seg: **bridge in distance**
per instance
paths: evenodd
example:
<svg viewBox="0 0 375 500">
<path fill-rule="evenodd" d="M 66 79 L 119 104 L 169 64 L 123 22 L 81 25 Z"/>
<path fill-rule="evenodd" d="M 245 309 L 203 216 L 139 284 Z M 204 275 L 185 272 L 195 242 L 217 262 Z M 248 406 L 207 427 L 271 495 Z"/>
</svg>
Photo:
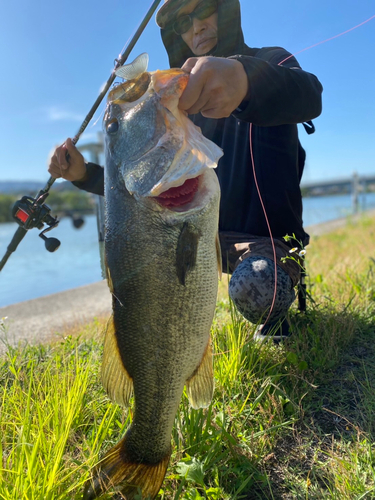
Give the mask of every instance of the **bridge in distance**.
<svg viewBox="0 0 375 500">
<path fill-rule="evenodd" d="M 302 192 L 304 197 L 337 195 L 342 194 L 352 194 L 354 197 L 360 193 L 371 192 L 375 192 L 375 175 L 360 176 L 355 173 L 350 177 L 330 179 L 313 182 L 302 182 L 301 185 Z"/>
<path fill-rule="evenodd" d="M 375 175 L 360 176 L 355 172 L 351 177 L 330 179 L 313 182 L 302 182 L 301 186 L 302 192 L 304 197 L 336 195 L 343 194 L 352 194 L 355 199 L 359 193 L 368 192 L 375 192 Z M 104 150 L 102 133 L 99 132 L 97 141 L 95 142 L 79 145 L 78 148 L 82 153 L 89 152 L 91 157 L 91 162 L 100 163 L 100 157 L 102 157 Z"/>
</svg>

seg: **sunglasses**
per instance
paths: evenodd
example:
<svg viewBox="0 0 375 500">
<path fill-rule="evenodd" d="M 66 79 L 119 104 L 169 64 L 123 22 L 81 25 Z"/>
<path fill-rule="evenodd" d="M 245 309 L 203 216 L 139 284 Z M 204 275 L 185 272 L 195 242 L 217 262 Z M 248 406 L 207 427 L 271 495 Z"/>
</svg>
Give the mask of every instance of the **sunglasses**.
<svg viewBox="0 0 375 500">
<path fill-rule="evenodd" d="M 218 7 L 217 0 L 207 0 L 202 2 L 198 5 L 194 11 L 187 15 L 183 15 L 174 22 L 173 27 L 174 32 L 178 35 L 181 35 L 185 33 L 192 27 L 193 23 L 193 18 L 196 18 L 200 20 L 204 20 L 212 15 L 216 12 Z"/>
</svg>

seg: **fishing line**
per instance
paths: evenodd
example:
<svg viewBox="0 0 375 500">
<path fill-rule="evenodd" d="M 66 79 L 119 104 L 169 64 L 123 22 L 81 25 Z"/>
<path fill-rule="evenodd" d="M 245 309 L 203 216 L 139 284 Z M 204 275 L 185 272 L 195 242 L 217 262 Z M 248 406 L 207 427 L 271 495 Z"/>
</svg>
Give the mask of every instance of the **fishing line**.
<svg viewBox="0 0 375 500">
<path fill-rule="evenodd" d="M 274 271 L 275 277 L 273 298 L 269 312 L 263 326 L 268 322 L 274 308 L 277 291 L 277 269 L 276 250 L 272 233 L 267 213 L 259 187 L 256 172 L 255 164 L 253 154 L 252 129 L 252 123 L 250 123 L 249 132 L 249 144 L 252 168 L 253 172 L 254 180 L 260 202 L 267 226 L 270 237 L 274 260 Z M 366 24 L 375 18 L 375 14 L 369 18 L 357 25 L 334 36 L 314 44 L 292 54 L 279 63 L 277 64 L 280 66 L 293 57 L 303 52 L 333 40 L 342 36 Z"/>
<path fill-rule="evenodd" d="M 274 260 L 274 273 L 275 277 L 273 298 L 269 312 L 267 318 L 263 324 L 263 328 L 268 321 L 275 305 L 277 289 L 277 267 L 276 250 L 269 220 L 267 214 L 266 210 L 260 190 L 256 174 L 255 164 L 253 152 L 252 131 L 253 124 L 250 122 L 249 132 L 249 136 L 250 140 L 249 144 L 251 161 L 254 179 L 255 184 L 259 199 L 265 218 L 266 223 L 270 237 L 272 248 Z"/>
<path fill-rule="evenodd" d="M 278 64 L 278 65 L 282 65 L 284 62 L 293 57 L 303 52 L 323 44 L 333 40 L 342 36 L 364 25 L 374 19 L 375 19 L 375 15 L 374 15 L 369 18 L 361 23 L 349 29 L 334 36 L 314 44 L 292 54 Z"/>
<path fill-rule="evenodd" d="M 90 127 L 91 128 L 95 127 L 97 124 L 99 120 L 103 116 L 105 111 L 105 107 L 103 107 L 103 108 L 100 112 L 96 120 L 94 120 Z"/>
</svg>

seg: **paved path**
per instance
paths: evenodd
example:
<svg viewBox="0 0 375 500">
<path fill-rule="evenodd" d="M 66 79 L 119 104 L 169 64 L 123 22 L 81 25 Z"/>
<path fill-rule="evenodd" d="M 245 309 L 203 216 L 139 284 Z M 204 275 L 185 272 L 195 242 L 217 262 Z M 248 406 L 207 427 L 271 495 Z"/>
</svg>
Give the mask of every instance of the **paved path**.
<svg viewBox="0 0 375 500">
<path fill-rule="evenodd" d="M 109 316 L 111 311 L 111 297 L 105 280 L 96 283 L 54 294 L 0 308 L 0 318 L 7 317 L 5 321 L 7 333 L 7 340 L 12 346 L 25 341 L 32 343 L 44 342 L 62 335 L 66 328 L 88 323 L 96 317 Z M 0 353 L 5 351 L 5 345 L 0 341 Z"/>
<path fill-rule="evenodd" d="M 13 345 L 26 341 L 30 343 L 47 341 L 62 334 L 66 328 L 88 323 L 95 317 L 109 317 L 111 310 L 111 297 L 105 280 L 96 283 L 62 292 L 0 308 L 0 318 L 6 317 L 7 333 L 8 341 Z M 306 231 L 312 236 L 319 236 L 345 226 L 348 219 L 343 218 L 307 227 Z M 375 210 L 367 212 L 370 217 L 375 216 Z M 4 351 L 4 345 L 0 344 L 0 353 Z M 355 222 L 356 216 L 349 219 Z"/>
</svg>

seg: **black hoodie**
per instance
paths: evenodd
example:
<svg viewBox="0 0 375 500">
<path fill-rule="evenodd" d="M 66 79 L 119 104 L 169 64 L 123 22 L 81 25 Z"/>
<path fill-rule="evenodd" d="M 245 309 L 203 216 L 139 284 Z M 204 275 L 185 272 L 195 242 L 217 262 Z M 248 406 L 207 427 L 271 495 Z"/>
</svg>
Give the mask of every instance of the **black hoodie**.
<svg viewBox="0 0 375 500">
<path fill-rule="evenodd" d="M 293 234 L 306 245 L 309 237 L 304 231 L 302 224 L 302 200 L 299 186 L 305 162 L 305 152 L 299 143 L 297 124 L 313 119 L 320 114 L 322 86 L 314 75 L 303 71 L 294 57 L 280 47 L 250 48 L 244 42 L 241 24 L 240 4 L 238 0 L 218 0 L 218 43 L 212 54 L 217 57 L 233 57 L 243 64 L 249 80 L 249 97 L 229 118 L 215 119 L 206 118 L 199 114 L 190 117 L 202 130 L 203 134 L 223 149 L 224 153 L 216 170 L 221 188 L 221 198 L 219 224 L 219 231 L 231 231 L 269 237 L 269 233 L 254 179 L 250 147 L 252 148 L 256 177 L 273 236 L 280 239 L 287 234 Z M 160 32 L 167 51 L 171 67 L 181 67 L 188 58 L 195 56 L 182 39 L 168 26 Z M 102 188 L 101 173 L 95 165 L 89 165 L 90 180 L 85 183 L 75 183 L 81 188 L 101 194 Z M 250 141 L 250 123 L 252 123 L 252 140 Z"/>
</svg>

